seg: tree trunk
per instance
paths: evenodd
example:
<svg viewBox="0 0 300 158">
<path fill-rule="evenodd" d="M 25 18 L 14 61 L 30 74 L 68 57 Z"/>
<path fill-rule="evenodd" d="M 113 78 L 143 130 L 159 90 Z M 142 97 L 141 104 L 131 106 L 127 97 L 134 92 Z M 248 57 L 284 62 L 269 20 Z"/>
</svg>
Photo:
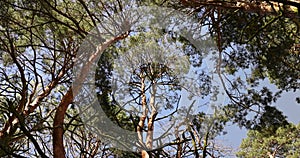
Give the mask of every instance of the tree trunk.
<svg viewBox="0 0 300 158">
<path fill-rule="evenodd" d="M 80 83 L 79 85 L 73 86 L 71 87 L 63 97 L 60 104 L 59 105 L 55 114 L 53 125 L 54 126 L 53 135 L 53 147 L 54 157 L 57 158 L 65 158 L 65 151 L 63 143 L 63 137 L 64 131 L 63 127 L 64 117 L 69 104 L 73 103 L 73 95 L 77 95 L 80 90 L 82 86 L 80 84 L 84 83 L 84 79 L 85 80 L 92 65 L 96 62 L 95 60 L 101 55 L 104 50 L 115 42 L 122 39 L 126 38 L 130 32 L 126 32 L 126 33 L 116 37 L 109 39 L 103 43 L 98 46 L 96 51 L 89 56 L 88 61 L 83 67 L 80 72 L 80 76 L 78 76 L 74 82 L 75 84 Z"/>
<path fill-rule="evenodd" d="M 141 82 L 141 92 L 142 102 L 141 100 L 142 108 L 142 115 L 140 117 L 139 122 L 137 127 L 137 131 L 139 142 L 138 146 L 140 147 L 142 158 L 149 158 L 149 156 L 145 149 L 144 151 L 145 146 L 143 140 L 143 130 L 144 126 L 148 111 L 146 99 L 145 88 L 145 76 L 142 74 L 140 74 Z"/>
<path fill-rule="evenodd" d="M 239 9 L 248 12 L 254 12 L 262 14 L 267 14 L 276 15 L 280 12 L 282 11 L 286 17 L 293 18 L 299 18 L 299 13 L 300 3 L 296 0 L 291 0 L 287 1 L 283 0 L 275 0 L 263 1 L 259 3 L 246 1 L 244 0 L 222 1 L 224 0 L 181 0 L 182 4 L 188 6 L 196 7 L 203 6 L 212 6 L 227 9 L 235 9 L 233 10 Z"/>
<path fill-rule="evenodd" d="M 64 118 L 68 105 L 72 103 L 73 99 L 73 96 L 72 89 L 69 89 L 69 90 L 64 96 L 62 99 L 61 103 L 59 105 L 57 110 L 55 114 L 53 128 L 54 126 L 53 135 L 53 143 L 54 157 L 57 158 L 65 158 L 66 153 L 65 152 L 63 142 L 63 135 L 64 131 L 63 126 Z"/>
<path fill-rule="evenodd" d="M 147 107 L 145 90 L 145 77 L 142 75 L 140 75 L 141 79 L 141 92 L 142 102 L 141 100 L 142 108 L 142 115 L 140 117 L 139 122 L 137 127 L 137 131 L 139 142 L 138 146 L 142 147 L 140 148 L 142 149 L 144 145 L 143 140 L 143 130 L 144 126 L 148 111 Z"/>
<path fill-rule="evenodd" d="M 149 155 L 147 151 L 143 150 L 142 151 L 142 158 L 149 158 Z"/>
<path fill-rule="evenodd" d="M 146 141 L 146 145 L 148 149 L 152 150 L 153 146 L 153 142 L 154 126 L 154 121 L 157 115 L 157 108 L 155 106 L 156 89 L 156 85 L 154 82 L 152 85 L 152 90 L 150 100 L 151 113 L 150 117 L 148 121 L 148 129 Z"/>
</svg>

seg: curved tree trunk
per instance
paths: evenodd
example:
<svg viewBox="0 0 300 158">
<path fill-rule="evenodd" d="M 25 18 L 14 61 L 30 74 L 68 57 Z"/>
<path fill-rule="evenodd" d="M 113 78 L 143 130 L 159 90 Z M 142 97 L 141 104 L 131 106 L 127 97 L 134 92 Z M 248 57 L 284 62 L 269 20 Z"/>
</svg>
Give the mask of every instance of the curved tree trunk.
<svg viewBox="0 0 300 158">
<path fill-rule="evenodd" d="M 64 96 L 62 99 L 61 103 L 59 105 L 54 118 L 54 123 L 53 128 L 54 126 L 53 135 L 53 143 L 54 157 L 57 158 L 65 158 L 65 152 L 63 142 L 63 135 L 64 131 L 63 126 L 64 117 L 69 104 L 71 104 L 73 100 L 73 96 L 72 89 L 70 89 Z"/>
<path fill-rule="evenodd" d="M 70 88 L 67 92 L 63 97 L 56 111 L 54 119 L 53 128 L 54 126 L 53 135 L 53 147 L 54 157 L 57 158 L 65 158 L 66 156 L 63 140 L 64 129 L 63 128 L 64 117 L 69 104 L 73 103 L 73 95 L 79 94 L 78 93 L 81 88 L 81 85 L 77 85 Z M 103 43 L 98 46 L 96 52 L 91 54 L 88 61 L 83 67 L 79 76 L 76 78 L 75 83 L 83 83 L 87 76 L 89 71 L 90 71 L 90 68 L 95 61 L 101 54 L 104 50 L 115 42 L 122 39 L 126 38 L 130 32 L 126 32 L 126 33 L 116 37 L 109 39 Z"/>
</svg>

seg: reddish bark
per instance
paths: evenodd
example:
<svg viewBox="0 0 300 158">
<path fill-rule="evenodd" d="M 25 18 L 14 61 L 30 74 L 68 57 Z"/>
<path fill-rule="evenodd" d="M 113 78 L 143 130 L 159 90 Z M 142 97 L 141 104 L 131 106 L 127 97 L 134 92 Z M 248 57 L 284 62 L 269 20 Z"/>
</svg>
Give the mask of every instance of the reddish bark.
<svg viewBox="0 0 300 158">
<path fill-rule="evenodd" d="M 248 1 L 236 0 L 232 1 L 212 0 L 181 0 L 181 3 L 186 6 L 193 7 L 210 6 L 227 9 L 231 9 L 235 10 L 237 9 L 242 10 L 246 12 L 256 12 L 262 14 L 266 14 L 275 15 L 279 14 L 279 12 L 283 11 L 286 17 L 291 18 L 299 18 L 299 14 L 296 12 L 299 12 L 300 4 L 298 1 L 294 0 L 285 1 L 279 0 L 270 0 L 268 1 L 266 0 L 259 3 L 252 2 Z"/>
<path fill-rule="evenodd" d="M 55 114 L 53 126 L 54 126 L 53 135 L 53 147 L 54 157 L 57 158 L 64 158 L 66 157 L 65 148 L 64 150 L 63 137 L 64 131 L 63 127 L 64 117 L 69 104 L 73 103 L 73 94 L 76 95 L 81 88 L 80 84 L 79 86 L 71 87 L 63 97 L 60 104 L 59 105 Z M 92 65 L 95 61 L 101 54 L 104 50 L 115 42 L 122 39 L 126 38 L 128 36 L 129 32 L 126 33 L 121 35 L 110 39 L 103 43 L 98 46 L 96 52 L 91 54 L 88 61 L 83 67 L 80 72 L 81 75 L 76 78 L 75 83 L 81 83 L 85 80 Z"/>
<path fill-rule="evenodd" d="M 54 157 L 57 158 L 65 158 L 65 152 L 63 142 L 63 135 L 64 131 L 63 127 L 64 117 L 69 104 L 71 104 L 73 100 L 73 96 L 72 89 L 69 89 L 69 90 L 64 96 L 62 99 L 61 103 L 59 105 L 55 114 L 54 120 L 53 139 L 53 145 Z"/>
</svg>

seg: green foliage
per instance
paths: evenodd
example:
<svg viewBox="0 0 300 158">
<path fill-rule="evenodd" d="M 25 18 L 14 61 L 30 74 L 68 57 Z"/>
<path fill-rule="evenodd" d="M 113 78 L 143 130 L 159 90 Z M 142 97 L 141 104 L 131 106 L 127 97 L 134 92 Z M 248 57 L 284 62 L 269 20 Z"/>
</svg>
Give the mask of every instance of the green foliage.
<svg viewBox="0 0 300 158">
<path fill-rule="evenodd" d="M 231 74 L 233 74 L 234 70 L 251 68 L 253 72 L 251 77 L 256 80 L 264 78 L 269 78 L 269 80 L 283 90 L 294 90 L 298 89 L 300 85 L 299 80 L 300 72 L 299 65 L 300 57 L 295 48 L 295 44 L 298 44 L 300 37 L 297 24 L 293 20 L 286 18 L 282 15 L 274 16 L 265 16 L 254 13 L 247 13 L 242 11 L 238 11 L 231 13 L 224 11 L 222 14 L 224 20 L 222 23 L 222 44 L 223 49 L 230 47 L 234 49 L 231 51 L 226 51 L 224 63 Z"/>
<path fill-rule="evenodd" d="M 1 129 L 12 116 L 18 116 L 19 122 L 11 128 L 9 133 L 4 133 L 0 140 L 0 157 L 9 156 L 28 155 L 32 157 L 37 156 L 37 150 L 29 136 L 34 136 L 46 154 L 52 156 L 51 139 L 53 115 L 66 91 L 71 87 L 71 73 L 73 66 L 73 61 L 79 45 L 91 29 L 102 22 L 102 17 L 111 18 L 110 15 L 130 6 L 122 6 L 124 2 L 112 0 L 102 1 L 89 0 L 85 1 L 27 0 L 0 0 L 0 123 Z M 274 15 L 269 15 L 247 12 L 243 10 L 229 11 L 225 9 L 216 10 L 213 6 L 202 6 L 194 9 L 201 24 L 206 25 L 216 41 L 220 40 L 223 60 L 221 66 L 225 73 L 230 76 L 226 85 L 229 98 L 228 105 L 224 107 L 224 111 L 217 111 L 213 117 L 201 112 L 192 122 L 195 130 L 202 138 L 206 137 L 211 142 L 223 131 L 227 121 L 231 120 L 250 129 L 248 136 L 243 142 L 238 157 L 264 157 L 278 149 L 275 155 L 279 157 L 300 157 L 298 150 L 300 146 L 300 125 L 296 126 L 289 124 L 282 112 L 271 106 L 277 99 L 282 91 L 296 90 L 300 88 L 299 19 L 286 18 L 284 14 Z M 157 52 L 154 57 L 161 60 L 141 63 L 134 61 L 144 67 L 148 74 L 148 80 L 153 81 L 162 75 L 169 76 L 173 87 L 166 90 L 167 99 L 163 98 L 161 102 L 166 110 L 175 109 L 178 99 L 178 95 L 168 93 L 179 90 L 177 76 L 188 74 L 191 68 L 197 69 L 203 65 L 203 57 L 202 53 L 211 47 L 211 39 L 204 40 L 200 51 L 185 38 L 174 32 L 163 30 L 140 31 L 135 30 L 127 39 L 109 48 L 102 56 L 98 64 L 98 69 L 95 75 L 98 98 L 101 107 L 110 119 L 124 129 L 134 131 L 139 120 L 138 116 L 133 116 L 119 106 L 119 101 L 114 96 L 113 86 L 110 80 L 113 70 L 117 69 L 112 60 L 133 50 L 135 58 L 145 52 L 151 53 Z M 70 152 L 77 151 L 78 157 L 84 157 L 91 142 L 97 139 L 94 135 L 87 137 L 90 132 L 85 130 L 78 114 L 77 106 L 71 105 L 65 117 L 65 138 L 67 146 Z M 132 2 L 138 5 L 152 6 L 157 5 L 166 6 L 190 12 L 192 6 L 185 6 L 178 1 L 150 0 Z M 210 77 L 203 72 L 193 81 L 201 91 L 199 95 L 206 96 L 211 92 Z M 267 78 L 281 90 L 277 93 L 272 93 L 267 87 L 257 88 L 259 82 Z M 125 152 L 110 148 L 102 150 L 116 157 L 137 157 L 135 153 Z M 213 144 L 198 142 L 198 146 L 189 141 L 184 144 L 189 149 L 196 147 L 194 152 L 204 151 L 203 146 L 208 146 Z M 186 56 L 175 61 L 178 54 L 165 55 L 179 50 Z M 244 80 L 233 75 L 241 74 L 242 71 L 251 73 Z M 38 101 L 36 109 L 28 114 L 26 108 Z M 55 87 L 48 93 L 44 93 L 51 82 Z M 36 99 L 42 95 L 43 99 L 36 101 Z M 60 73 L 64 73 L 63 77 L 58 78 Z M 100 38 L 96 43 L 104 42 Z M 215 16 L 220 13 L 220 20 Z M 29 134 L 25 134 L 24 129 L 28 130 Z M 175 156 L 172 152 L 165 154 Z M 122 72 L 120 76 L 129 72 Z M 196 88 L 193 85 L 189 90 Z M 248 84 L 254 89 L 249 89 Z"/>
<path fill-rule="evenodd" d="M 112 84 L 110 79 L 112 76 L 113 63 L 116 55 L 114 51 L 116 47 L 111 47 L 102 54 L 101 57 L 98 62 L 98 65 L 95 78 L 96 82 L 95 84 L 97 88 L 98 94 L 98 100 L 100 104 L 101 107 L 106 114 L 114 123 L 123 128 L 134 132 L 137 119 L 138 118 L 133 118 L 133 116 L 127 116 L 124 110 L 120 108 L 117 102 L 112 95 Z"/>
<path fill-rule="evenodd" d="M 225 74 L 229 76 L 227 80 L 229 84 L 226 87 L 230 96 L 230 103 L 224 109 L 234 121 L 240 125 L 250 129 L 259 128 L 268 124 L 275 123 L 277 120 L 282 125 L 287 123 L 278 110 L 271 106 L 280 96 L 283 91 L 294 91 L 300 88 L 300 84 L 299 80 L 300 72 L 299 66 L 300 58 L 299 54 L 295 47 L 299 42 L 300 36 L 298 29 L 298 25 L 293 19 L 287 18 L 283 14 L 275 15 L 268 15 L 246 12 L 242 10 L 237 10 L 233 12 L 226 10 L 221 10 L 220 13 L 220 42 L 222 43 L 223 57 L 222 65 Z M 258 87 L 260 82 L 267 79 L 279 89 L 277 93 L 272 93 L 270 89 L 266 87 L 262 89 Z M 218 35 L 219 23 L 212 27 L 212 34 Z M 246 79 L 241 79 L 244 73 Z M 272 121 L 272 117 L 277 119 Z M 270 122 L 265 124 L 261 122 Z"/>
<path fill-rule="evenodd" d="M 250 130 L 247 135 L 247 138 L 244 139 L 240 147 L 241 148 L 239 152 L 237 154 L 238 157 L 246 158 L 261 157 L 269 157 L 269 155 L 273 155 L 274 157 L 278 157 L 295 158 L 300 156 L 300 151 L 298 150 L 300 147 L 300 125 L 296 125 L 290 124 L 288 125 L 282 126 L 278 128 L 274 131 L 269 131 L 268 136 L 261 132 L 256 130 Z"/>
<path fill-rule="evenodd" d="M 261 89 L 247 89 L 247 91 L 242 91 L 242 86 L 243 82 L 239 83 L 234 81 L 233 84 L 238 88 L 233 88 L 232 91 L 237 89 L 241 90 L 240 95 L 237 99 L 232 99 L 230 103 L 223 107 L 223 109 L 227 115 L 231 118 L 233 122 L 238 124 L 239 126 L 243 126 L 249 129 L 258 129 L 261 127 L 272 125 L 273 123 L 277 124 L 282 125 L 286 124 L 286 117 L 275 107 L 271 106 L 274 101 L 279 97 L 279 94 L 271 92 L 266 86 Z"/>
<path fill-rule="evenodd" d="M 255 130 L 261 133 L 261 134 L 265 134 L 266 137 L 270 135 L 271 134 L 276 133 L 276 132 L 278 128 L 287 126 L 289 124 L 286 119 L 286 116 L 283 116 L 282 112 L 276 109 L 276 107 L 268 106 L 267 105 L 264 109 L 264 113 L 260 116 L 258 124 L 257 124 L 252 128 Z"/>
</svg>

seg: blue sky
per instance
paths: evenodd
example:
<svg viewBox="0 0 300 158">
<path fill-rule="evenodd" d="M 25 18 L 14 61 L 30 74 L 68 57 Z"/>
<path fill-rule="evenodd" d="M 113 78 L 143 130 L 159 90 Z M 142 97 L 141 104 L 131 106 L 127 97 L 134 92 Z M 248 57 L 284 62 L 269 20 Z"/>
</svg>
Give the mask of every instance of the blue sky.
<svg viewBox="0 0 300 158">
<path fill-rule="evenodd" d="M 300 97 L 300 90 L 299 90 L 295 92 L 284 92 L 274 105 L 275 106 L 280 110 L 282 111 L 285 116 L 287 116 L 288 121 L 295 124 L 299 124 L 300 122 L 299 111 L 300 113 L 300 105 L 296 101 L 296 97 Z M 227 134 L 221 137 L 220 136 L 221 142 L 225 145 L 231 146 L 235 151 L 239 148 L 239 146 L 242 141 L 242 139 L 246 137 L 247 133 L 247 132 L 243 127 L 242 129 L 235 125 L 230 125 L 226 127 Z M 272 89 L 273 90 L 277 90 L 275 89 L 277 88 L 266 81 L 261 84 Z"/>
</svg>

